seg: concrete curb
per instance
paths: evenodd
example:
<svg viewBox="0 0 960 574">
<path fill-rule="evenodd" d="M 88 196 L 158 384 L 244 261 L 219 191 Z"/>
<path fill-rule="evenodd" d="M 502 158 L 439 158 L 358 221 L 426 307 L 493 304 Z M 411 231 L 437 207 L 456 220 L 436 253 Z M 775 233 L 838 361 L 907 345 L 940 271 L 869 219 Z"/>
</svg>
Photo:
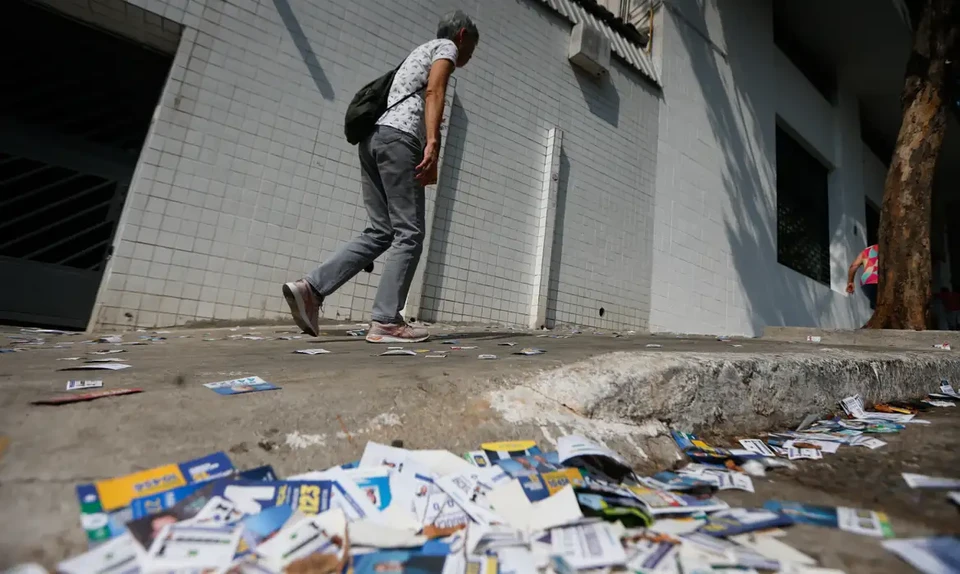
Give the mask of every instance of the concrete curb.
<svg viewBox="0 0 960 574">
<path fill-rule="evenodd" d="M 947 343 L 954 347 L 960 347 L 960 331 L 935 331 L 883 330 L 869 329 L 839 330 L 799 327 L 765 327 L 762 339 L 772 341 L 805 342 L 808 336 L 820 337 L 823 344 L 849 345 L 863 346 L 931 349 L 934 344 Z"/>
<path fill-rule="evenodd" d="M 769 430 L 794 428 L 808 414 L 827 415 L 840 409 L 837 400 L 860 392 L 867 404 L 891 400 L 917 398 L 937 389 L 940 379 L 960 380 L 960 359 L 946 353 L 922 353 L 908 352 L 876 353 L 831 349 L 785 354 L 724 354 L 623 352 L 602 355 L 528 378 L 489 395 L 490 405 L 510 423 L 534 422 L 542 427 L 557 426 L 559 432 L 579 432 L 605 442 L 643 464 L 668 465 L 680 457 L 668 436 L 669 429 L 724 435 L 746 436 Z"/>
</svg>

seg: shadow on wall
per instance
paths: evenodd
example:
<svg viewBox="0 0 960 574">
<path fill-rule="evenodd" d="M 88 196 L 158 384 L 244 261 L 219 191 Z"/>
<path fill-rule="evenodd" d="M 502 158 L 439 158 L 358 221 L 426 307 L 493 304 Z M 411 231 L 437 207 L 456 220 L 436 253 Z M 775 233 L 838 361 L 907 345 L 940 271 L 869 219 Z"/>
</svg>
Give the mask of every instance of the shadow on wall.
<svg viewBox="0 0 960 574">
<path fill-rule="evenodd" d="M 575 77 L 582 92 L 590 112 L 615 128 L 618 127 L 620 111 L 620 98 L 616 88 L 609 74 L 605 74 L 599 78 L 591 75 L 578 67 L 572 66 Z"/>
<path fill-rule="evenodd" d="M 555 217 L 554 233 L 551 239 L 552 243 L 551 258 L 548 281 L 548 296 L 545 317 L 546 327 L 553 329 L 556 325 L 558 300 L 559 296 L 561 265 L 562 261 L 564 224 L 565 220 L 567 203 L 567 194 L 570 172 L 570 162 L 565 151 L 564 144 L 561 143 Z"/>
<path fill-rule="evenodd" d="M 289 0 L 272 0 L 296 47 L 301 55 L 318 90 L 325 100 L 333 100 L 335 95 L 333 88 L 326 76 L 301 26 L 290 5 Z"/>
<path fill-rule="evenodd" d="M 426 266 L 425 270 L 427 285 L 421 305 L 420 320 L 435 321 L 439 301 L 435 298 L 441 285 L 431 285 L 431 281 L 444 281 L 448 276 L 446 270 L 447 251 L 451 247 L 449 240 L 451 221 L 456 202 L 457 182 L 461 180 L 464 149 L 469 121 L 460 102 L 459 96 L 455 91 L 450 114 L 450 121 L 445 148 L 442 167 L 436 191 L 434 219 L 430 244 L 424 248 L 425 257 L 421 264 Z"/>
<path fill-rule="evenodd" d="M 715 141 L 723 157 L 721 168 L 724 190 L 729 198 L 731 212 L 724 214 L 724 224 L 737 277 L 719 286 L 727 307 L 744 307 L 750 324 L 733 324 L 727 310 L 727 329 L 750 330 L 759 335 L 766 325 L 823 326 L 822 318 L 831 317 L 834 324 L 858 325 L 855 307 L 830 289 L 777 263 L 776 199 L 775 184 L 775 106 L 764 107 L 751 100 L 751 95 L 770 89 L 775 80 L 750 68 L 749 58 L 757 58 L 757 28 L 768 24 L 754 13 L 746 17 L 739 2 L 716 1 L 728 54 L 707 41 L 703 32 L 707 30 L 704 2 L 693 0 L 677 0 L 665 4 L 677 20 L 678 34 L 690 58 L 690 66 L 706 103 L 706 110 Z M 742 303 L 735 301 L 737 292 L 743 292 L 745 299 Z M 707 209 L 724 202 L 707 200 Z M 729 75 L 723 70 L 728 65 Z"/>
</svg>

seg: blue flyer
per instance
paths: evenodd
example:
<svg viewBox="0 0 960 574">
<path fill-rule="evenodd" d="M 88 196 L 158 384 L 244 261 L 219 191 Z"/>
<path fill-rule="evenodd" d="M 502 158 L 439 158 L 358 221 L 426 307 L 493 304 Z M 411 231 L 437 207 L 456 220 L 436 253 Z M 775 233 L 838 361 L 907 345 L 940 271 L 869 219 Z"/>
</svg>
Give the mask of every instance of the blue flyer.
<svg viewBox="0 0 960 574">
<path fill-rule="evenodd" d="M 766 509 L 733 508 L 710 515 L 706 524 L 698 530 L 711 536 L 726 537 L 753 531 L 788 526 L 794 522 L 790 517 L 775 511 Z"/>
<path fill-rule="evenodd" d="M 262 391 L 271 390 L 276 390 L 281 388 L 265 381 L 257 376 L 245 378 L 204 384 L 203 386 L 208 388 L 222 395 L 231 395 Z"/>
<path fill-rule="evenodd" d="M 208 482 L 204 481 L 179 487 L 160 493 L 137 498 L 130 502 L 131 519 L 135 520 L 168 509 L 198 490 Z M 236 475 L 238 479 L 254 481 L 276 481 L 276 475 L 271 465 L 266 465 L 249 470 L 240 472 Z"/>
</svg>

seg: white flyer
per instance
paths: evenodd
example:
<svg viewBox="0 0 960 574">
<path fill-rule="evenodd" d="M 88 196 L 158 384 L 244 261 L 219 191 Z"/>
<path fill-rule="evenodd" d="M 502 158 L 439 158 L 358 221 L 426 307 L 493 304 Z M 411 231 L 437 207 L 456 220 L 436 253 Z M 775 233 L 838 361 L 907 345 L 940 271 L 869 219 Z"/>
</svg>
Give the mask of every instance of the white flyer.
<svg viewBox="0 0 960 574">
<path fill-rule="evenodd" d="M 60 369 L 61 371 L 82 370 L 123 370 L 131 367 L 131 365 L 127 364 L 112 362 L 107 363 L 105 362 L 99 362 L 92 364 L 86 364 Z"/>
<path fill-rule="evenodd" d="M 902 473 L 903 478 L 911 488 L 942 488 L 947 489 L 960 488 L 960 479 L 937 477 L 908 473 Z"/>
<path fill-rule="evenodd" d="M 91 572 L 109 572 L 113 574 L 132 574 L 139 573 L 138 554 L 139 545 L 129 531 L 121 535 L 98 546 L 82 554 L 61 562 L 57 566 L 57 572 L 64 574 L 87 574 Z"/>
<path fill-rule="evenodd" d="M 775 457 L 776 455 L 767 445 L 765 442 L 759 439 L 740 439 L 740 444 L 748 451 L 768 457 Z"/>
<path fill-rule="evenodd" d="M 219 496 L 213 496 L 195 516 L 190 521 L 192 524 L 209 526 L 214 525 L 221 526 L 235 523 L 244 517 L 244 513 L 240 511 L 234 503 L 226 499 Z"/>
<path fill-rule="evenodd" d="M 886 442 L 876 438 L 861 435 L 854 438 L 849 444 L 853 446 L 862 446 L 873 449 L 879 448 L 886 445 Z"/>
<path fill-rule="evenodd" d="M 825 453 L 828 454 L 835 454 L 841 445 L 839 442 L 823 441 L 814 439 L 808 439 L 804 438 L 802 439 L 796 439 L 788 441 L 783 445 L 786 449 L 796 448 L 795 443 L 797 442 L 813 444 L 819 447 L 821 454 Z"/>
<path fill-rule="evenodd" d="M 485 496 L 485 489 L 481 484 L 479 478 L 465 474 L 455 474 L 441 477 L 436 480 L 436 485 L 452 498 L 474 521 L 483 524 L 505 521 L 490 509 Z M 499 469 L 499 467 L 488 467 L 485 469 L 475 468 L 476 471 Z"/>
<path fill-rule="evenodd" d="M 865 417 L 863 403 L 861 395 L 857 394 L 845 398 L 840 401 L 840 404 L 846 414 L 854 418 L 861 419 Z"/>
<path fill-rule="evenodd" d="M 411 451 L 401 448 L 389 446 L 372 441 L 368 441 L 362 456 L 358 465 L 360 467 L 375 467 L 384 466 L 396 470 L 400 469 L 405 459 L 410 455 Z"/>
<path fill-rule="evenodd" d="M 628 543 L 628 548 L 630 552 L 627 569 L 632 572 L 654 572 L 676 561 L 676 555 L 678 548 L 678 544 L 663 537 L 644 537 Z"/>
<path fill-rule="evenodd" d="M 90 352 L 89 354 L 94 355 L 105 355 L 122 353 L 127 351 L 123 349 L 111 349 L 109 350 L 103 350 Z"/>
<path fill-rule="evenodd" d="M 940 383 L 940 392 L 953 397 L 960 398 L 960 394 L 953 388 L 950 382 L 946 379 L 942 379 Z"/>
<path fill-rule="evenodd" d="M 537 502 L 530 502 L 519 480 L 511 479 L 508 483 L 495 488 L 487 496 L 497 513 L 512 527 L 519 531 L 531 533 L 542 530 L 547 530 L 571 523 L 583 518 L 576 496 L 568 484 L 555 494 Z"/>
<path fill-rule="evenodd" d="M 242 526 L 232 527 L 221 527 L 177 523 L 165 525 L 154 541 L 144 561 L 144 571 L 148 572 L 180 570 L 226 569 L 232 561 L 242 532 Z"/>
<path fill-rule="evenodd" d="M 805 448 L 797 449 L 799 448 L 788 448 L 787 452 L 789 460 L 806 459 L 814 460 L 821 459 L 824 458 L 819 449 Z"/>
<path fill-rule="evenodd" d="M 733 489 L 746 491 L 751 493 L 755 492 L 751 477 L 743 473 L 735 472 L 724 472 L 715 474 L 719 479 L 719 490 L 726 490 Z"/>
<path fill-rule="evenodd" d="M 627 557 L 619 538 L 610 524 L 605 522 L 597 522 L 569 527 L 551 529 L 552 554 L 563 558 L 574 568 L 578 570 L 623 565 L 626 561 Z"/>
<path fill-rule="evenodd" d="M 729 537 L 731 541 L 746 547 L 770 559 L 785 563 L 790 563 L 808 566 L 816 566 L 817 561 L 813 558 L 780 541 L 776 537 L 763 533 L 746 533 Z"/>
<path fill-rule="evenodd" d="M 318 355 L 321 354 L 329 354 L 330 351 L 320 348 L 314 348 L 312 349 L 303 349 L 294 351 L 295 354 Z"/>
<path fill-rule="evenodd" d="M 293 561 L 315 553 L 332 554 L 340 555 L 342 548 L 333 542 L 334 537 L 344 538 L 346 531 L 346 518 L 341 510 L 336 509 L 303 519 L 283 528 L 272 538 L 260 544 L 255 551 L 272 571 L 281 572 Z"/>
<path fill-rule="evenodd" d="M 837 519 L 838 527 L 842 530 L 858 534 L 881 538 L 887 535 L 892 536 L 892 532 L 889 532 L 889 524 L 885 514 L 872 511 L 846 507 L 837 507 Z"/>
<path fill-rule="evenodd" d="M 883 547 L 896 554 L 908 563 L 924 574 L 948 574 L 957 572 L 957 565 L 960 560 L 960 552 L 955 537 L 943 536 L 942 537 L 920 538 L 889 540 L 882 542 Z"/>
<path fill-rule="evenodd" d="M 582 456 L 596 456 L 610 458 L 622 465 L 628 466 L 625 460 L 616 452 L 595 442 L 578 435 L 568 435 L 560 437 L 557 441 L 557 449 L 559 460 L 561 464 L 572 458 Z"/>
<path fill-rule="evenodd" d="M 948 493 L 948 498 L 953 502 L 958 505 L 960 505 L 960 491 L 954 491 Z"/>
<path fill-rule="evenodd" d="M 84 389 L 91 388 L 98 388 L 103 386 L 103 380 L 70 380 L 67 382 L 66 389 L 67 391 Z"/>
<path fill-rule="evenodd" d="M 938 407 L 955 407 L 956 403 L 952 401 L 931 399 L 926 399 L 922 401 L 922 402 Z"/>
</svg>

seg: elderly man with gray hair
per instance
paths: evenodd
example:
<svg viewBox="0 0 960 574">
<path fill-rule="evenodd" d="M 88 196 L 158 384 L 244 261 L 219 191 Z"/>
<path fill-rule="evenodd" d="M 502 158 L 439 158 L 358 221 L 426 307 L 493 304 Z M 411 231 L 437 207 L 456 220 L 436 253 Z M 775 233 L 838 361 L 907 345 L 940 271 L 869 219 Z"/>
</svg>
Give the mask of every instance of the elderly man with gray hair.
<svg viewBox="0 0 960 574">
<path fill-rule="evenodd" d="M 395 72 L 387 99 L 387 109 L 379 118 L 371 133 L 359 143 L 362 193 L 370 224 L 358 237 L 343 245 L 326 261 L 303 279 L 284 284 L 283 293 L 298 326 L 310 335 L 319 336 L 318 316 L 323 300 L 393 246 L 393 251 L 384 268 L 374 302 L 371 327 L 365 340 L 372 343 L 400 343 L 425 341 L 429 336 L 427 330 L 409 325 L 400 314 L 422 252 L 425 229 L 425 185 L 436 184 L 440 142 L 440 131 L 447 81 L 455 69 L 468 63 L 479 40 L 479 30 L 465 13 L 458 11 L 443 18 L 438 27 L 437 38 L 415 48 Z"/>
</svg>

